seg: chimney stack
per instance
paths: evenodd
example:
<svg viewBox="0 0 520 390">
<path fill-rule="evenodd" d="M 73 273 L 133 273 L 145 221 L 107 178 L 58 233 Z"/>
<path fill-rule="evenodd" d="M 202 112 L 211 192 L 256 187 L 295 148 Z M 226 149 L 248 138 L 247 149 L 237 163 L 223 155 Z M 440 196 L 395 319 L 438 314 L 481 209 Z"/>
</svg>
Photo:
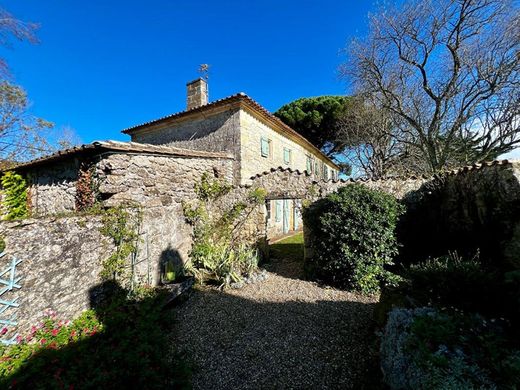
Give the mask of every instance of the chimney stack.
<svg viewBox="0 0 520 390">
<path fill-rule="evenodd" d="M 200 78 L 188 83 L 187 84 L 187 110 L 189 110 L 208 104 L 208 85 L 206 79 Z"/>
</svg>

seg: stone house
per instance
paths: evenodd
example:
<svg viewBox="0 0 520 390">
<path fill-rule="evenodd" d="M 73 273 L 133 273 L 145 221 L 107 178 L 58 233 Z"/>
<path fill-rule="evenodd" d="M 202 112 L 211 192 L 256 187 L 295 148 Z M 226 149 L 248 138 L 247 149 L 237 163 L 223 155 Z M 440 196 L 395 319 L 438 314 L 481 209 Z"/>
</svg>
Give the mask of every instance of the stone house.
<svg viewBox="0 0 520 390">
<path fill-rule="evenodd" d="M 230 152 L 234 157 L 234 185 L 247 185 L 255 174 L 279 167 L 308 172 L 315 177 L 324 180 L 337 180 L 339 176 L 339 167 L 312 144 L 248 96 L 241 93 L 208 103 L 208 88 L 206 80 L 200 78 L 187 84 L 187 110 L 125 129 L 123 133 L 130 135 L 132 142 L 159 145 L 164 145 L 213 152 Z M 267 205 L 269 236 L 278 236 L 301 228 L 300 200 L 292 199 L 271 200 Z"/>
</svg>

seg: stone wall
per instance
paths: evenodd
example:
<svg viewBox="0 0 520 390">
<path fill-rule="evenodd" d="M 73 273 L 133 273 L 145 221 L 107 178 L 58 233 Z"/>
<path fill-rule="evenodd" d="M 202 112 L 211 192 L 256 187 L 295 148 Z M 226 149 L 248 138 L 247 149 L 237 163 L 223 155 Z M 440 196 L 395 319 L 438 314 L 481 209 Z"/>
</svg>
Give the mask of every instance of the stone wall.
<svg viewBox="0 0 520 390">
<path fill-rule="evenodd" d="M 30 171 L 28 175 L 29 190 L 31 205 L 31 212 L 35 215 L 45 215 L 53 213 L 60 213 L 74 211 L 75 207 L 76 185 L 79 167 L 79 161 L 75 159 L 71 159 L 63 162 L 36 168 Z"/>
<path fill-rule="evenodd" d="M 215 152 L 231 152 L 235 157 L 235 177 L 238 177 L 240 173 L 240 126 L 238 109 L 227 109 L 227 110 L 208 114 L 196 119 L 192 118 L 187 118 L 171 124 L 158 126 L 141 132 L 138 131 L 132 134 L 132 141 L 143 143 L 174 146 L 174 147 Z"/>
<path fill-rule="evenodd" d="M 402 252 L 403 261 L 412 262 L 431 256 L 445 255 L 448 251 L 456 251 L 460 254 L 469 257 L 479 252 L 482 260 L 509 268 L 520 268 L 520 163 L 496 162 L 490 164 L 478 165 L 451 172 L 428 181 L 420 189 L 408 193 L 405 200 L 408 206 L 408 212 L 402 219 L 400 230 L 400 239 L 404 245 Z"/>
<path fill-rule="evenodd" d="M 3 295 L 1 299 L 18 298 L 20 306 L 16 311 L 10 309 L 2 315 L 5 317 L 16 312 L 19 323 L 19 331 L 24 332 L 41 318 L 45 309 L 49 308 L 57 311 L 61 318 L 73 318 L 86 309 L 90 308 L 90 289 L 100 284 L 101 262 L 113 252 L 114 248 L 109 240 L 98 231 L 102 225 L 99 217 L 81 217 L 28 219 L 23 221 L 0 223 L 0 235 L 5 239 L 7 256 L 0 258 L 0 268 L 5 269 L 13 256 L 23 261 L 17 267 L 17 274 L 22 277 L 20 289 Z"/>
<path fill-rule="evenodd" d="M 113 154 L 100 161 L 97 165 L 97 170 L 100 181 L 99 192 L 105 206 L 115 206 L 127 203 L 139 204 L 143 211 L 141 231 L 141 242 L 138 249 L 137 261 L 139 265 L 138 270 L 142 279 L 154 285 L 159 284 L 161 267 L 169 258 L 179 265 L 188 261 L 188 254 L 191 247 L 191 228 L 185 221 L 181 203 L 196 198 L 195 184 L 200 182 L 202 176 L 205 172 L 212 177 L 217 176 L 231 183 L 233 175 L 233 160 L 216 158 L 174 158 L 166 156 L 127 154 Z"/>
</svg>

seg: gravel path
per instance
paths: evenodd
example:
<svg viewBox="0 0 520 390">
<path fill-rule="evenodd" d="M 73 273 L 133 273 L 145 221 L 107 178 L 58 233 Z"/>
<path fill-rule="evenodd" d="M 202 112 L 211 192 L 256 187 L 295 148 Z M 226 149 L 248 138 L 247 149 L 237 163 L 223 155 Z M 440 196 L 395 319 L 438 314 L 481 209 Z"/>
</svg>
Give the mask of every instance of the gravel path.
<svg viewBox="0 0 520 390">
<path fill-rule="evenodd" d="M 314 283 L 298 279 L 300 264 L 279 262 L 271 263 L 268 280 L 247 286 L 239 290 L 229 290 L 222 292 L 207 288 L 194 291 L 189 299 L 178 308 L 175 342 L 181 352 L 185 353 L 194 365 L 193 385 L 195 389 L 281 389 L 290 388 L 321 389 L 372 388 L 365 380 L 372 375 L 374 368 L 374 355 L 371 347 L 375 337 L 372 323 L 373 309 L 377 297 L 365 297 L 343 291 L 321 287 Z"/>
</svg>

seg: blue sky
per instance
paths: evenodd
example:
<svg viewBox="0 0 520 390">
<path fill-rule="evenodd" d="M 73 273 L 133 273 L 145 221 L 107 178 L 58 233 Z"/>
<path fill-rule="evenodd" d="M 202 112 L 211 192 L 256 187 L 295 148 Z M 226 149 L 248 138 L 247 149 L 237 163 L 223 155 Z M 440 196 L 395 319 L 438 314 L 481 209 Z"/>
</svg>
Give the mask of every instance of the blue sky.
<svg viewBox="0 0 520 390">
<path fill-rule="evenodd" d="M 99 139 L 129 140 L 119 131 L 126 127 L 182 110 L 185 106 L 185 83 L 198 77 L 197 68 L 200 63 L 210 63 L 210 101 L 243 91 L 272 111 L 298 97 L 348 93 L 346 84 L 338 79 L 337 66 L 346 59 L 341 52 L 351 37 L 366 33 L 368 12 L 375 6 L 373 1 L 306 0 L 294 1 L 168 1 L 164 0 L 130 1 L 3 0 L 0 5 L 20 19 L 39 23 L 39 44 L 15 43 L 11 49 L 1 49 L 0 54 L 7 59 L 16 82 L 28 91 L 34 114 L 53 122 L 59 127 L 68 126 L 74 128 L 84 143 Z"/>
</svg>

